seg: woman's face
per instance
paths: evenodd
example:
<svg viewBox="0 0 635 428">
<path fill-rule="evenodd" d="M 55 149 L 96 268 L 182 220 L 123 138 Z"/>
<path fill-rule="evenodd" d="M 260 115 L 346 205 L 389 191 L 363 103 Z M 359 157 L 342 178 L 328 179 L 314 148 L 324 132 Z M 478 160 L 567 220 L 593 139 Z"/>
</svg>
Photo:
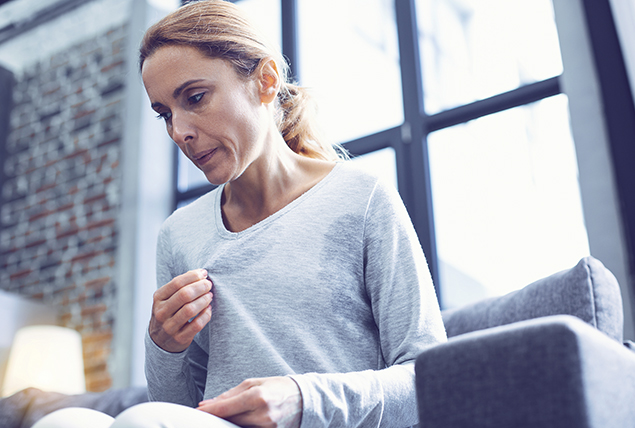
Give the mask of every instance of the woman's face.
<svg viewBox="0 0 635 428">
<path fill-rule="evenodd" d="M 256 80 L 240 77 L 228 61 L 206 57 L 195 48 L 186 46 L 165 46 L 160 48 L 145 61 L 142 68 L 142 78 L 153 108 L 166 123 L 167 132 L 181 150 L 206 176 L 212 184 L 221 184 L 237 179 L 261 153 L 266 125 L 266 109 L 259 96 L 259 88 Z"/>
</svg>

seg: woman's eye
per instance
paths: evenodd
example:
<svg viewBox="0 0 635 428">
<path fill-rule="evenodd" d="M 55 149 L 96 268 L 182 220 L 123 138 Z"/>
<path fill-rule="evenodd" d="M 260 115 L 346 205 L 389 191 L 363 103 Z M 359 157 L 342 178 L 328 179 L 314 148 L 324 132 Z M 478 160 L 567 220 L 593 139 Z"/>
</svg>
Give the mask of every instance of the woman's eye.
<svg viewBox="0 0 635 428">
<path fill-rule="evenodd" d="M 167 112 L 163 113 L 159 113 L 157 116 L 157 119 L 162 119 L 167 122 L 171 117 L 171 113 Z"/>
<path fill-rule="evenodd" d="M 188 102 L 191 104 L 196 104 L 203 98 L 204 94 L 205 93 L 199 93 L 194 95 L 193 95 L 188 98 Z"/>
</svg>

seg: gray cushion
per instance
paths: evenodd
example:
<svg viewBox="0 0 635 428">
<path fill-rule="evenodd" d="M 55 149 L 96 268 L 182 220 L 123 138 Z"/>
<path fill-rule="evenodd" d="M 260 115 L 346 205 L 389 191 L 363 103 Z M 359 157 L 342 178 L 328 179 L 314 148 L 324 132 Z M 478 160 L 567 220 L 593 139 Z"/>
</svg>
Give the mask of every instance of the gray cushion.
<svg viewBox="0 0 635 428">
<path fill-rule="evenodd" d="M 461 308 L 446 310 L 442 312 L 448 338 L 465 333 L 534 318 L 562 314 L 575 316 L 620 342 L 623 340 L 623 318 L 622 301 L 618 282 L 612 273 L 598 260 L 592 257 L 585 257 L 573 268 L 559 272 L 528 285 L 522 289 L 500 297 L 490 298 Z"/>
</svg>

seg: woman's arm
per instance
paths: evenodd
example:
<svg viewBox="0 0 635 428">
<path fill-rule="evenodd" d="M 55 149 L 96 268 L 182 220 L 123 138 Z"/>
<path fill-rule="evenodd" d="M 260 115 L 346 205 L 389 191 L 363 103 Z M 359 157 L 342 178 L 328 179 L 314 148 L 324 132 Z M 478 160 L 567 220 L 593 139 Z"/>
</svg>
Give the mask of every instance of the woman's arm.
<svg viewBox="0 0 635 428">
<path fill-rule="evenodd" d="M 208 357 L 206 344 L 202 346 L 193 339 L 206 326 L 211 317 L 211 283 L 207 278 L 207 272 L 203 270 L 194 270 L 175 277 L 171 269 L 172 263 L 171 248 L 168 231 L 164 227 L 159 234 L 157 249 L 157 282 L 163 285 L 155 292 L 150 323 L 145 341 L 146 355 L 146 375 L 149 398 L 154 401 L 165 401 L 188 405 L 194 408 L 202 398 L 205 384 Z M 203 334 L 198 338 L 206 343 L 207 335 Z"/>
<path fill-rule="evenodd" d="M 145 342 L 146 352 L 146 359 L 145 370 L 148 387 L 148 396 L 150 401 L 162 401 L 180 404 L 195 408 L 203 397 L 206 380 L 208 353 L 194 340 L 186 351 L 178 353 L 170 353 L 158 347 L 147 333 Z"/>
<path fill-rule="evenodd" d="M 364 237 L 364 279 L 376 325 L 379 330 L 380 345 L 386 369 L 340 374 L 309 374 L 292 376 L 301 388 L 303 399 L 303 412 L 302 427 L 327 426 L 366 427 L 382 426 L 399 427 L 411 426 L 417 424 L 417 408 L 414 375 L 414 362 L 418 354 L 425 349 L 447 340 L 436 295 L 425 257 L 407 212 L 395 189 L 382 183 L 378 183 L 370 200 L 366 215 Z"/>
</svg>

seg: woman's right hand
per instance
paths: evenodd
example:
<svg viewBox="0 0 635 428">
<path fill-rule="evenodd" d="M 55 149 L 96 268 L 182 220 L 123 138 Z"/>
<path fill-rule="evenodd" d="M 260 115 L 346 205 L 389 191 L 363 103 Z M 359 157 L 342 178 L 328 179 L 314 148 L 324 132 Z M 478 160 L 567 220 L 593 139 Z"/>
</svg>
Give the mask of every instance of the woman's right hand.
<svg viewBox="0 0 635 428">
<path fill-rule="evenodd" d="M 184 351 L 191 343 L 198 332 L 210 321 L 212 312 L 211 303 L 213 296 L 211 292 L 212 282 L 207 279 L 208 273 L 203 269 L 197 269 L 178 276 L 160 288 L 154 293 L 153 300 L 152 314 L 149 327 L 149 335 L 158 346 L 166 351 L 175 353 Z"/>
</svg>

